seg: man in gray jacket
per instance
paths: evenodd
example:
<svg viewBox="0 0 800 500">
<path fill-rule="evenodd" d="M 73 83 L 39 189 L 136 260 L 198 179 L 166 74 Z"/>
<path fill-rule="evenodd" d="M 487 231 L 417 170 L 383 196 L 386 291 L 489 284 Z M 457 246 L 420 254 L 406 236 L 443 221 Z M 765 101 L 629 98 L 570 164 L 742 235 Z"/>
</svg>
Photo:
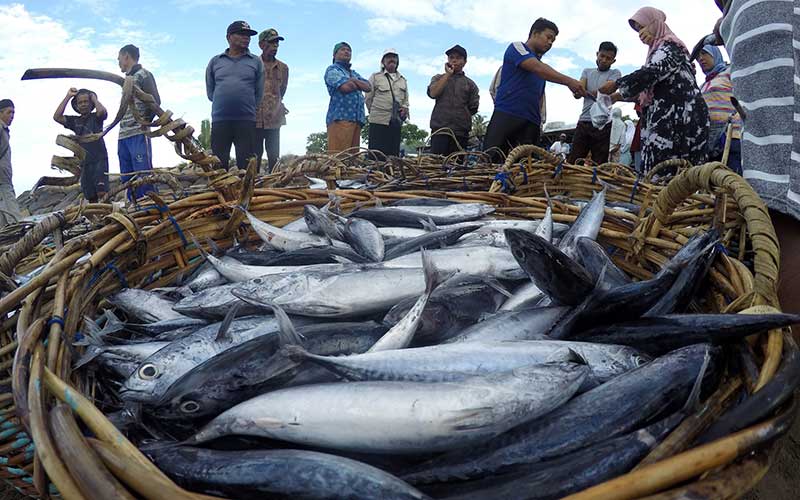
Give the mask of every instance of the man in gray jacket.
<svg viewBox="0 0 800 500">
<path fill-rule="evenodd" d="M 13 102 L 9 99 L 2 99 L 0 102 L 0 227 L 17 222 L 22 216 L 16 197 L 12 182 L 12 172 L 9 128 L 13 120 L 15 111 Z"/>
<path fill-rule="evenodd" d="M 220 159 L 223 168 L 229 169 L 231 145 L 235 145 L 237 168 L 244 169 L 255 152 L 255 135 L 256 113 L 264 91 L 264 68 L 260 57 L 252 54 L 249 50 L 250 37 L 257 34 L 245 21 L 236 21 L 228 26 L 227 33 L 228 49 L 211 59 L 206 70 L 206 86 L 208 99 L 212 102 L 211 150 Z"/>
</svg>

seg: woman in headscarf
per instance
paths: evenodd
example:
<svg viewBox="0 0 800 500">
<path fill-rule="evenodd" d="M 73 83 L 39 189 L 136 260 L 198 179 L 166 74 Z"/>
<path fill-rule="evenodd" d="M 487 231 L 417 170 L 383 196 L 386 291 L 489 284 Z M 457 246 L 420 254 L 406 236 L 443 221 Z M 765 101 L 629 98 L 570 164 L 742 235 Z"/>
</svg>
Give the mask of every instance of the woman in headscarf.
<svg viewBox="0 0 800 500">
<path fill-rule="evenodd" d="M 371 75 L 369 79 L 372 89 L 365 97 L 367 108 L 369 112 L 369 149 L 380 151 L 389 156 L 399 156 L 400 150 L 402 124 L 409 116 L 408 86 L 405 77 L 398 71 L 399 57 L 395 49 L 387 49 L 383 55 L 380 66 L 381 70 Z"/>
<path fill-rule="evenodd" d="M 695 164 L 704 163 L 707 158 L 709 120 L 707 107 L 696 82 L 694 69 L 686 46 L 671 30 L 666 23 L 666 15 L 661 11 L 652 7 L 644 7 L 636 12 L 629 21 L 630 26 L 639 33 L 639 38 L 649 49 L 645 65 L 640 69 L 613 82 L 608 82 L 600 88 L 599 92 L 611 94 L 614 101 L 637 97 L 643 111 L 641 133 L 643 170 L 647 171 L 663 161 L 674 158 L 685 159 Z"/>
<path fill-rule="evenodd" d="M 742 122 L 731 101 L 733 90 L 729 66 L 724 60 L 720 49 L 712 45 L 705 45 L 702 50 L 698 53 L 697 60 L 706 76 L 706 80 L 700 88 L 709 110 L 710 123 L 709 142 L 709 158 L 718 161 L 722 159 L 727 136 L 726 133 L 729 122 L 733 127 L 728 166 L 741 175 L 741 140 Z"/>
<path fill-rule="evenodd" d="M 622 119 L 622 110 L 617 107 L 612 109 L 612 123 L 609 148 L 609 162 L 615 163 L 619 163 L 623 145 L 624 147 L 626 134 L 625 135 L 626 128 L 625 123 Z"/>
</svg>

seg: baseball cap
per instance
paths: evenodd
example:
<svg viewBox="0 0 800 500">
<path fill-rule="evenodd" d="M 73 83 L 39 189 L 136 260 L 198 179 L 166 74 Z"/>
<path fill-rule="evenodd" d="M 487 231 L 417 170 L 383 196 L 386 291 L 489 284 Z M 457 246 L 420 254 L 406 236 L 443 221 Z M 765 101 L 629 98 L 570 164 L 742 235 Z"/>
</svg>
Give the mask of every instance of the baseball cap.
<svg viewBox="0 0 800 500">
<path fill-rule="evenodd" d="M 285 37 L 280 36 L 274 28 L 269 29 L 265 30 L 260 33 L 258 38 L 259 42 L 266 40 L 266 41 L 271 42 L 276 40 L 283 41 Z"/>
<path fill-rule="evenodd" d="M 446 51 L 445 54 L 449 56 L 452 54 L 456 54 L 461 55 L 465 60 L 467 57 L 467 51 L 461 46 L 457 44 Z"/>
<path fill-rule="evenodd" d="M 236 33 L 245 33 L 251 36 L 257 35 L 258 33 L 250 27 L 250 25 L 245 21 L 235 21 L 228 26 L 227 31 L 228 35 Z"/>
</svg>

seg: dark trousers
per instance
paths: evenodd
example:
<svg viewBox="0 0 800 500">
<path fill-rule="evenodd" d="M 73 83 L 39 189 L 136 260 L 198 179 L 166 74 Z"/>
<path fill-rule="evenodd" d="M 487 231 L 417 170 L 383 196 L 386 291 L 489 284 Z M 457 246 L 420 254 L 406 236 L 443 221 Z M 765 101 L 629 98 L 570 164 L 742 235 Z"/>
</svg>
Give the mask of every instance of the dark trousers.
<svg viewBox="0 0 800 500">
<path fill-rule="evenodd" d="M 495 109 L 489 123 L 484 141 L 484 151 L 494 148 L 498 148 L 507 154 L 511 148 L 525 144 L 538 144 L 540 132 L 540 125 Z M 500 162 L 503 158 L 496 150 L 490 153 L 494 162 Z"/>
<path fill-rule="evenodd" d="M 574 164 L 577 159 L 586 158 L 589 153 L 591 153 L 591 160 L 598 165 L 608 162 L 610 145 L 611 122 L 602 129 L 598 129 L 589 122 L 582 121 L 577 124 L 572 146 L 571 152 L 568 158 L 569 163 Z"/>
<path fill-rule="evenodd" d="M 231 145 L 235 146 L 236 154 L 236 163 L 238 168 L 242 169 L 246 168 L 249 160 L 254 154 L 254 150 L 255 122 L 244 120 L 229 120 L 213 122 L 211 130 L 211 146 L 212 152 L 220 159 L 223 169 L 229 169 Z"/>
<path fill-rule="evenodd" d="M 255 128 L 255 155 L 257 158 L 260 170 L 261 160 L 264 152 L 266 149 L 268 164 L 268 173 L 272 173 L 274 167 L 280 157 L 280 129 L 267 129 Z"/>
<path fill-rule="evenodd" d="M 438 134 L 431 137 L 431 153 L 434 154 L 446 156 L 451 154 L 460 150 L 458 146 L 449 134 Z M 468 143 L 468 136 L 456 136 L 457 139 L 462 148 L 466 147 Z"/>
<path fill-rule="evenodd" d="M 373 123 L 369 123 L 369 130 L 368 146 L 370 150 L 378 150 L 388 156 L 399 156 L 401 137 L 401 127 L 391 127 L 387 125 Z"/>
<path fill-rule="evenodd" d="M 90 202 L 96 202 L 108 192 L 109 179 L 108 181 L 109 164 L 107 156 L 99 159 L 92 159 L 86 160 L 81 164 L 80 183 L 84 198 Z"/>
</svg>

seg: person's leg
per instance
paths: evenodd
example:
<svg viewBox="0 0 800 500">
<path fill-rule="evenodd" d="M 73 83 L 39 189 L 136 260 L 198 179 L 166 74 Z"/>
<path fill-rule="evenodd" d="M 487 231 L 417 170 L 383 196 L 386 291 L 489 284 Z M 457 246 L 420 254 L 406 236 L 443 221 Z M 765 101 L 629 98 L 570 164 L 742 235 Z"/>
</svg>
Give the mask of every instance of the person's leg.
<svg viewBox="0 0 800 500">
<path fill-rule="evenodd" d="M 97 161 L 85 161 L 81 165 L 80 182 L 81 189 L 84 199 L 92 203 L 96 203 L 98 199 L 96 180 L 97 173 L 100 169 Z"/>
<path fill-rule="evenodd" d="M 143 134 L 139 134 L 130 138 L 129 147 L 132 153 L 133 165 L 133 170 L 139 176 L 148 174 L 152 169 L 152 147 L 150 138 Z M 155 192 L 157 191 L 152 184 L 144 184 L 136 188 L 135 193 L 136 200 L 146 195 L 147 192 Z"/>
<path fill-rule="evenodd" d="M 327 128 L 328 138 L 328 154 L 336 154 L 348 148 L 351 140 L 351 131 L 347 124 L 350 122 L 340 121 L 335 121 L 330 123 Z"/>
<path fill-rule="evenodd" d="M 0 227 L 17 222 L 23 218 L 22 212 L 17 200 L 15 192 L 12 184 L 4 182 L 0 183 Z"/>
<path fill-rule="evenodd" d="M 431 137 L 431 153 L 438 155 L 448 155 L 451 147 L 451 139 L 448 135 L 442 134 L 438 134 Z"/>
<path fill-rule="evenodd" d="M 453 154 L 451 153 L 462 151 L 466 151 L 468 147 L 469 140 L 469 136 L 456 136 L 454 141 L 451 137 L 450 142 L 451 146 L 450 150 L 448 154 Z"/>
<path fill-rule="evenodd" d="M 272 173 L 273 169 L 280 158 L 280 128 L 275 129 L 267 129 L 265 132 L 264 142 L 267 154 L 268 162 L 268 172 Z"/>
<path fill-rule="evenodd" d="M 118 156 L 121 176 L 120 179 L 121 184 L 124 184 L 130 181 L 133 176 L 132 173 L 134 169 L 133 153 L 130 147 L 131 137 L 118 140 Z M 129 188 L 127 191 L 127 196 L 130 201 L 133 201 L 133 193 Z"/>
<path fill-rule="evenodd" d="M 368 144 L 368 149 L 375 151 L 379 151 L 388 156 L 387 147 L 387 142 L 386 140 L 388 133 L 389 126 L 375 123 L 369 123 Z M 374 156 L 380 156 L 379 154 Z"/>
<path fill-rule="evenodd" d="M 517 138 L 528 122 L 503 112 L 495 110 L 489 123 L 484 141 L 484 150 L 486 151 L 492 148 L 498 148 L 506 154 L 518 143 Z M 496 150 L 491 153 L 493 162 L 498 162 L 502 161 L 502 156 Z"/>
<path fill-rule="evenodd" d="M 256 128 L 254 134 L 254 148 L 253 153 L 257 160 L 258 166 L 260 170 L 262 160 L 265 149 L 265 142 L 266 144 L 268 129 Z M 267 147 L 267 155 L 269 158 L 269 152 Z M 271 171 L 271 168 L 267 170 Z"/>
<path fill-rule="evenodd" d="M 539 142 L 540 134 L 540 126 L 531 122 L 526 122 L 525 126 L 521 128 L 515 136 L 513 141 L 515 146 L 532 144 L 536 146 Z"/>
<path fill-rule="evenodd" d="M 250 160 L 253 156 L 255 137 L 255 122 L 243 120 L 234 121 L 234 143 L 236 154 L 236 163 L 238 168 L 243 170 L 247 168 Z"/>
<path fill-rule="evenodd" d="M 401 132 L 401 126 L 399 127 L 389 127 L 387 132 L 386 153 L 391 156 L 400 156 Z"/>
<path fill-rule="evenodd" d="M 612 125 L 608 124 L 603 129 L 599 130 L 594 127 L 591 145 L 592 161 L 599 165 L 608 162 L 609 156 L 611 129 Z"/>
<path fill-rule="evenodd" d="M 579 159 L 585 158 L 590 151 L 591 136 L 591 132 L 590 128 L 594 126 L 589 122 L 578 122 L 576 128 L 571 151 L 567 159 L 568 163 L 573 164 Z"/>
<path fill-rule="evenodd" d="M 360 123 L 354 122 L 349 122 L 350 130 L 351 130 L 350 143 L 349 148 L 351 149 L 360 147 L 361 137 L 361 127 Z"/>
<path fill-rule="evenodd" d="M 741 139 L 732 139 L 731 144 L 728 160 L 728 167 L 735 172 L 740 175 L 742 174 L 741 151 Z"/>
<path fill-rule="evenodd" d="M 211 140 L 211 145 L 212 153 L 218 157 L 221 163 L 222 168 L 228 171 L 230 163 L 230 152 L 233 141 L 231 122 L 227 121 L 219 121 L 212 123 L 210 142 Z"/>
<path fill-rule="evenodd" d="M 97 191 L 98 199 L 102 198 L 108 193 L 109 189 L 109 164 L 108 157 L 104 157 L 99 163 L 99 171 L 97 177 Z"/>
</svg>

